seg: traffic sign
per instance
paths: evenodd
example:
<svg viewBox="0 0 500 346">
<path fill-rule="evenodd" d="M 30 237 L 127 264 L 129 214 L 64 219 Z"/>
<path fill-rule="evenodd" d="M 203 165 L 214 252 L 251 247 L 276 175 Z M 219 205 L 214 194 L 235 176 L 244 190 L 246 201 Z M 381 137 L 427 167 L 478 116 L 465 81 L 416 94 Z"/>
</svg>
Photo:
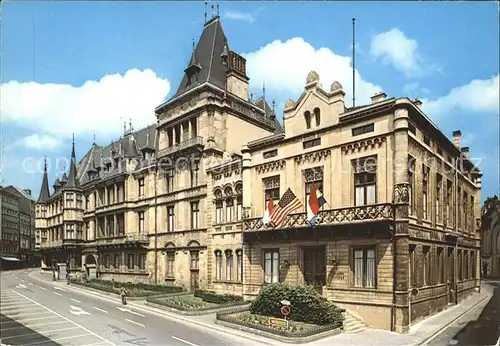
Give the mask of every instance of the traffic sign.
<svg viewBox="0 0 500 346">
<path fill-rule="evenodd" d="M 285 305 L 281 307 L 280 311 L 283 316 L 288 316 L 290 313 L 290 307 Z"/>
</svg>

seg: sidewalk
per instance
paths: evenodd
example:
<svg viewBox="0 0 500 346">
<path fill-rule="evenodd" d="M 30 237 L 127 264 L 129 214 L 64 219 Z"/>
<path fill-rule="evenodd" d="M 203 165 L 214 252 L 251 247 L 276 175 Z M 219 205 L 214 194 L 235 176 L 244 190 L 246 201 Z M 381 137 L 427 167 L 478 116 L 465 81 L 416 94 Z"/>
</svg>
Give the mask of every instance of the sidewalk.
<svg viewBox="0 0 500 346">
<path fill-rule="evenodd" d="M 314 346 L 353 345 L 402 345 L 413 346 L 425 344 L 431 338 L 459 318 L 465 315 L 473 308 L 481 304 L 484 308 L 492 296 L 493 287 L 483 282 L 480 293 L 475 293 L 456 305 L 411 326 L 408 334 L 400 334 L 388 331 L 368 328 L 358 333 L 348 334 L 341 334 L 308 343 L 308 345 Z M 198 316 L 184 316 L 147 306 L 144 301 L 130 301 L 129 305 L 173 320 L 238 336 L 263 344 L 281 346 L 290 344 L 285 343 L 242 331 L 229 329 L 215 324 L 215 314 L 210 314 Z M 30 276 L 38 280 L 47 281 L 81 293 L 108 300 L 110 299 L 120 302 L 119 298 L 103 293 L 97 293 L 72 285 L 68 285 L 62 281 L 52 282 L 50 276 L 44 275 L 38 271 L 30 272 Z"/>
</svg>

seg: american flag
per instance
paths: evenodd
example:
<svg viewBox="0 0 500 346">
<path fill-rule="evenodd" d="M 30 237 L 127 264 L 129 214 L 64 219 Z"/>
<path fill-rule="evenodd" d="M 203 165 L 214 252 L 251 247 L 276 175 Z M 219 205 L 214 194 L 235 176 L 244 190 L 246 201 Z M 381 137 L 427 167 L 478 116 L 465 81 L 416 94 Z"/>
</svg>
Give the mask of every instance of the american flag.
<svg viewBox="0 0 500 346">
<path fill-rule="evenodd" d="M 288 188 L 283 195 L 278 203 L 274 208 L 270 216 L 270 221 L 275 227 L 279 227 L 284 223 L 285 217 L 298 208 L 302 207 L 302 203 L 298 199 L 291 190 L 292 189 Z"/>
</svg>

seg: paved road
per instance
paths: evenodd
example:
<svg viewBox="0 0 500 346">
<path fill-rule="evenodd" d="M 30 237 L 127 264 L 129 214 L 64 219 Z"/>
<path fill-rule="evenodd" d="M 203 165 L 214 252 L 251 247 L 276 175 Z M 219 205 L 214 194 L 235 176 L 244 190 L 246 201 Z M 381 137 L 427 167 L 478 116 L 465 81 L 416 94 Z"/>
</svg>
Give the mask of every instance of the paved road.
<svg viewBox="0 0 500 346">
<path fill-rule="evenodd" d="M 431 346 L 451 345 L 484 346 L 489 346 L 498 345 L 498 341 L 500 337 L 500 281 L 486 281 L 491 285 L 495 287 L 493 296 L 487 303 L 481 304 L 472 310 L 470 313 L 459 319 L 447 328 L 436 338 L 426 345 Z"/>
<path fill-rule="evenodd" d="M 1 273 L 0 316 L 0 332 L 2 345 L 35 345 L 39 346 L 72 345 L 76 346 L 85 345 L 136 345 L 140 346 L 155 345 L 195 346 L 214 345 L 256 345 L 257 343 L 213 330 L 208 331 L 204 328 L 200 328 L 167 319 L 129 306 L 125 307 L 117 302 L 104 300 L 57 286 L 49 281 L 41 282 L 30 277 L 27 270 Z"/>
</svg>

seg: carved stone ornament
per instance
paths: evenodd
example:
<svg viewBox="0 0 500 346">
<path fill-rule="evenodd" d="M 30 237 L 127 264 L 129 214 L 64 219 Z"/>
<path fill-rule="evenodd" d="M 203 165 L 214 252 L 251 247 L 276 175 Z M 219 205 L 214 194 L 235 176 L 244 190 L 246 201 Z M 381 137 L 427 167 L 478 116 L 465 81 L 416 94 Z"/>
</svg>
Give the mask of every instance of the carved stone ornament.
<svg viewBox="0 0 500 346">
<path fill-rule="evenodd" d="M 331 85 L 330 92 L 333 93 L 335 92 L 343 89 L 342 85 L 338 81 L 334 81 Z"/>
<path fill-rule="evenodd" d="M 322 165 L 319 167 L 310 168 L 303 170 L 303 173 L 305 181 L 306 182 L 323 181 L 324 170 Z"/>
<path fill-rule="evenodd" d="M 356 153 L 361 151 L 362 150 L 366 150 L 380 147 L 386 140 L 386 137 L 380 136 L 381 137 L 377 137 L 359 141 L 357 142 L 347 144 L 341 147 L 341 149 L 342 153 L 346 154 L 347 153 Z"/>
<path fill-rule="evenodd" d="M 250 217 L 250 213 L 251 207 L 244 207 L 242 208 L 243 214 L 242 212 L 243 219 L 249 219 Z"/>
<path fill-rule="evenodd" d="M 262 164 L 256 167 L 256 172 L 259 174 L 269 172 L 282 170 L 286 165 L 286 161 L 284 160 L 279 160 L 271 162 L 263 164 Z"/>
<path fill-rule="evenodd" d="M 269 189 L 279 188 L 280 186 L 280 176 L 273 176 L 275 177 L 270 177 L 263 179 L 264 189 L 268 190 Z"/>
<path fill-rule="evenodd" d="M 306 80 L 306 84 L 308 84 L 319 81 L 320 78 L 317 72 L 313 71 L 310 71 L 307 76 Z"/>
<path fill-rule="evenodd" d="M 319 162 L 323 161 L 331 154 L 331 150 L 327 149 L 326 150 L 322 150 L 308 153 L 297 156 L 294 159 L 297 164 L 310 163 Z"/>
<path fill-rule="evenodd" d="M 410 184 L 408 183 L 399 183 L 394 186 L 394 203 L 397 204 L 405 204 L 409 203 L 409 188 Z"/>
<path fill-rule="evenodd" d="M 291 99 L 289 99 L 286 101 L 285 108 L 290 108 L 295 106 L 295 102 Z"/>
</svg>

